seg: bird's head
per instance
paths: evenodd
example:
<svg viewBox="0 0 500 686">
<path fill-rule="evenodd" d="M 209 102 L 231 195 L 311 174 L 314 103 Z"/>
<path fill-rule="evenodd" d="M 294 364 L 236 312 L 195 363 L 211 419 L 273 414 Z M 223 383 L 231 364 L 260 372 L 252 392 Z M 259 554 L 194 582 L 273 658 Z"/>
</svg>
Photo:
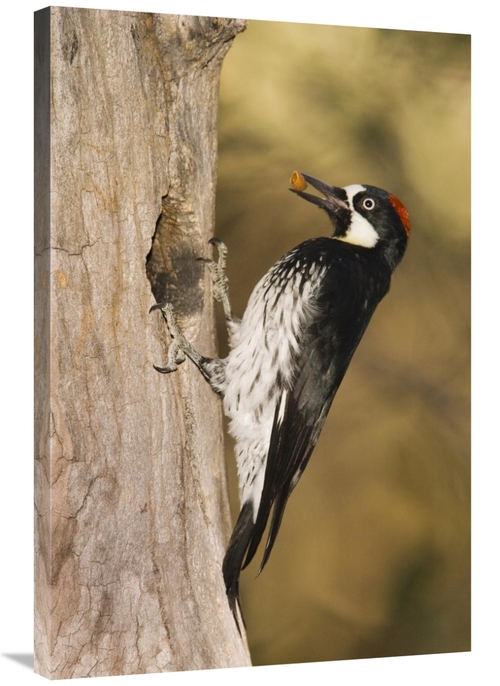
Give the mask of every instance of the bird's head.
<svg viewBox="0 0 500 686">
<path fill-rule="evenodd" d="M 333 238 L 354 245 L 383 252 L 392 269 L 399 263 L 405 251 L 410 232 L 410 224 L 408 212 L 403 205 L 396 197 L 384 190 L 370 185 L 351 185 L 341 188 L 328 185 L 310 176 L 294 171 L 290 181 L 290 190 L 306 200 L 318 206 L 326 211 L 334 226 Z M 320 192 L 324 197 L 304 192 L 308 184 Z"/>
</svg>

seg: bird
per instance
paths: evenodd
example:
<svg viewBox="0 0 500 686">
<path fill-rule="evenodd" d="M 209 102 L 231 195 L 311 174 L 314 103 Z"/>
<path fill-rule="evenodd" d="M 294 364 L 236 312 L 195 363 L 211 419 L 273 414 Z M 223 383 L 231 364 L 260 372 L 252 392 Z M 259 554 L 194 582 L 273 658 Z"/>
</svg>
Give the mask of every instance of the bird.
<svg viewBox="0 0 500 686">
<path fill-rule="evenodd" d="M 191 359 L 215 392 L 222 397 L 224 411 L 229 420 L 229 431 L 234 438 L 240 501 L 240 511 L 223 560 L 222 571 L 229 605 L 241 636 L 239 617 L 245 626 L 239 595 L 240 573 L 253 559 L 269 524 L 259 574 L 267 563 L 277 537 L 288 500 L 301 477 L 317 442 L 332 403 L 358 345 L 378 304 L 389 291 L 392 274 L 404 255 L 411 232 L 409 215 L 403 203 L 390 193 L 372 185 L 354 184 L 341 188 L 329 185 L 307 174 L 295 171 L 290 178 L 290 191 L 327 213 L 333 228 L 331 236 L 309 238 L 285 254 L 258 282 L 250 297 L 242 319 L 235 317 L 229 300 L 226 268 L 227 248 L 217 237 L 209 240 L 218 250 L 218 261 L 202 258 L 211 272 L 214 298 L 222 303 L 228 330 L 229 354 L 223 359 L 205 357 L 195 350 L 180 331 L 172 305 L 158 302 L 150 311 L 161 310 L 172 338 L 166 367 L 154 367 L 163 374 L 174 372 L 187 357 Z M 305 192 L 309 185 L 320 194 Z"/>
</svg>

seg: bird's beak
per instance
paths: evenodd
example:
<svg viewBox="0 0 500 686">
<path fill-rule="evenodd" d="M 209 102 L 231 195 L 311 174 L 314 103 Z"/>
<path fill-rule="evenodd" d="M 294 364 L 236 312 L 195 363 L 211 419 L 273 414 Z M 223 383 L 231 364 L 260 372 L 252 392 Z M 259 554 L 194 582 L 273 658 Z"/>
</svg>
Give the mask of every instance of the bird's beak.
<svg viewBox="0 0 500 686">
<path fill-rule="evenodd" d="M 293 172 L 290 181 L 291 186 L 290 190 L 306 200 L 317 205 L 328 212 L 332 219 L 336 218 L 346 212 L 350 212 L 349 208 L 345 201 L 346 199 L 346 194 L 343 188 L 337 188 L 334 186 L 330 186 L 315 178 L 299 172 Z M 311 193 L 304 193 L 304 189 L 310 185 L 325 196 L 322 198 L 317 195 L 311 195 Z"/>
</svg>

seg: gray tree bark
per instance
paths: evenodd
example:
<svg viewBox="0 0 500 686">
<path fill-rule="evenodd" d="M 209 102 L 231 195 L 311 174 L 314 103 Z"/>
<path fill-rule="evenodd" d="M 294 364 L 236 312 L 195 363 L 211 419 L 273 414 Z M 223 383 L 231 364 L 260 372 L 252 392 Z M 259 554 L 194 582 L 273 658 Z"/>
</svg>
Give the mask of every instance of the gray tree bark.
<svg viewBox="0 0 500 686">
<path fill-rule="evenodd" d="M 216 121 L 219 75 L 224 56 L 243 21 L 51 7 L 35 14 L 35 670 L 50 679 L 250 665 L 247 643 L 239 637 L 226 598 L 220 567 L 231 528 L 224 461 L 220 402 L 189 361 L 170 377 L 157 374 L 152 364 L 165 364 L 169 337 L 159 313 L 147 314 L 155 296 L 174 301 L 182 328 L 200 352 L 216 354 L 210 278 L 194 257 L 211 255 L 207 241 L 213 233 L 216 155 Z"/>
</svg>

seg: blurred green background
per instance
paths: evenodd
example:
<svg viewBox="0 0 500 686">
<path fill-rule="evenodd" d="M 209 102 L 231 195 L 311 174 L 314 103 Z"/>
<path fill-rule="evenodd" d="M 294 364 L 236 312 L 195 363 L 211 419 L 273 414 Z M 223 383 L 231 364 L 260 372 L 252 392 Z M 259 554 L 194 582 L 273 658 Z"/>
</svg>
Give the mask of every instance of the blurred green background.
<svg viewBox="0 0 500 686">
<path fill-rule="evenodd" d="M 470 650 L 470 447 L 469 443 L 470 227 L 470 36 L 251 21 L 246 32 L 237 37 L 223 65 L 219 118 L 219 168 L 216 233 L 229 247 L 228 273 L 233 307 L 240 317 L 255 283 L 282 254 L 306 238 L 332 233 L 326 215 L 287 191 L 290 174 L 295 168 L 334 185 L 364 183 L 380 186 L 399 197 L 410 213 L 413 231 L 406 256 L 394 276 L 391 292 L 378 308 L 336 398 L 320 440 L 302 480 L 289 501 L 282 528 L 268 566 L 256 581 L 257 559 L 242 575 L 242 600 L 254 665 Z M 238 507 L 232 444 L 226 441 L 235 517 Z M 223 321 L 218 322 L 221 354 L 227 351 Z"/>
</svg>

